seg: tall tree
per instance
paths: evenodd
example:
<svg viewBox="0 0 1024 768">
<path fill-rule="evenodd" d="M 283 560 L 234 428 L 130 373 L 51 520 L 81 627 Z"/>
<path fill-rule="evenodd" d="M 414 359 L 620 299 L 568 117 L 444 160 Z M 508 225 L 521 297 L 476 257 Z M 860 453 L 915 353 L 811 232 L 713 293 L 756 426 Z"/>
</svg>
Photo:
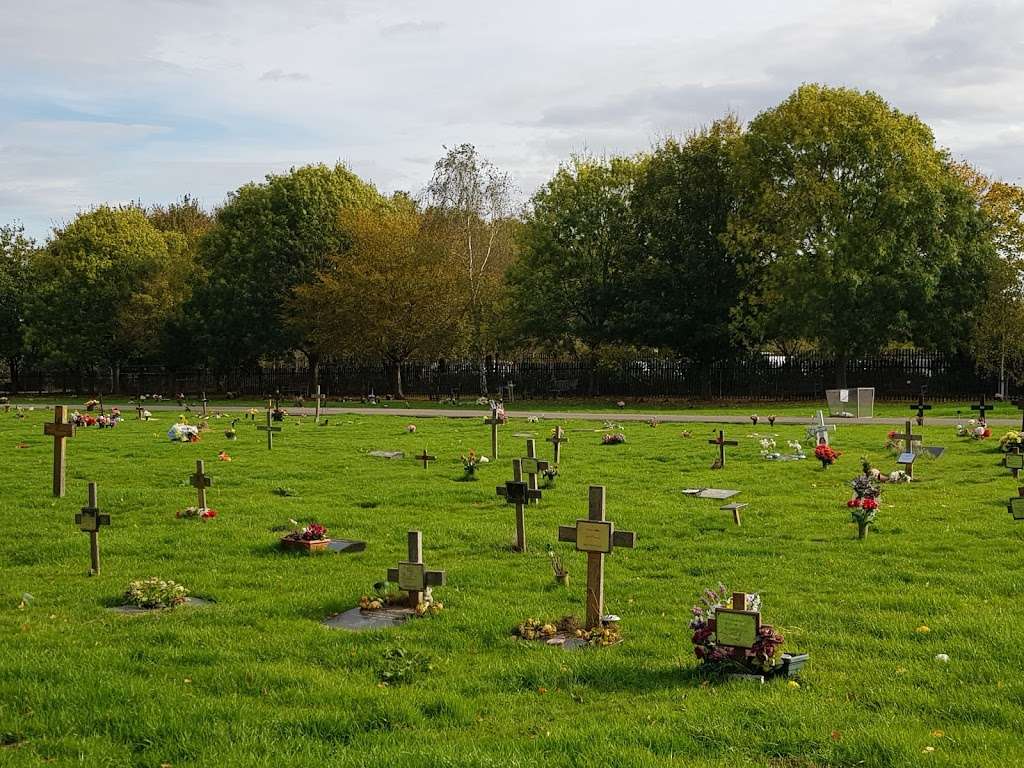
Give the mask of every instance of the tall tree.
<svg viewBox="0 0 1024 768">
<path fill-rule="evenodd" d="M 874 93 L 805 84 L 780 105 L 754 118 L 737 152 L 739 199 L 728 228 L 727 243 L 738 260 L 744 287 L 733 325 L 750 343 L 776 338 L 806 339 L 837 356 L 837 383 L 845 383 L 846 359 L 912 336 L 911 317 L 931 305 L 944 270 L 958 263 L 970 233 L 950 216 L 950 174 L 945 155 L 935 147 L 931 130 L 915 116 L 899 113 Z"/>
<path fill-rule="evenodd" d="M 76 217 L 69 225 L 55 230 L 52 238 L 35 260 L 37 285 L 30 313 L 30 335 L 45 354 L 65 365 L 88 369 L 102 363 L 113 367 L 116 387 L 118 366 L 123 362 L 143 360 L 156 350 L 162 327 L 179 298 L 173 287 L 173 270 L 166 236 L 151 225 L 138 207 L 100 207 Z"/>
<path fill-rule="evenodd" d="M 19 384 L 19 373 L 22 362 L 28 350 L 25 328 L 25 317 L 33 284 L 31 276 L 32 258 L 37 249 L 36 242 L 25 235 L 23 225 L 15 223 L 0 227 L 0 358 L 6 362 L 11 378 L 12 387 L 17 391 Z"/>
<path fill-rule="evenodd" d="M 518 319 L 520 337 L 538 342 L 569 347 L 584 346 L 591 354 L 601 344 L 621 341 L 626 334 L 627 298 L 624 289 L 637 262 L 638 244 L 631 205 L 634 185 L 643 163 L 634 158 L 599 159 L 576 157 L 558 170 L 553 178 L 536 193 L 519 235 L 519 257 L 508 274 L 512 315 Z"/>
<path fill-rule="evenodd" d="M 468 143 L 449 149 L 435 165 L 433 176 L 426 189 L 425 202 L 431 210 L 431 225 L 446 229 L 450 247 L 457 257 L 455 263 L 468 321 L 469 347 L 479 366 L 481 396 L 489 393 L 485 357 L 494 348 L 499 299 L 503 277 L 513 258 L 514 206 L 514 187 L 510 176 L 479 155 L 475 147 Z"/>
<path fill-rule="evenodd" d="M 305 317 L 315 344 L 333 354 L 383 361 L 388 365 L 393 397 L 403 398 L 401 364 L 415 355 L 428 357 L 446 353 L 455 344 L 461 318 L 456 288 L 457 276 L 447 242 L 407 197 L 398 195 L 386 206 L 355 208 L 342 215 L 350 240 L 346 250 L 330 255 L 314 282 L 298 286 L 289 306 L 291 317 Z"/>
<path fill-rule="evenodd" d="M 302 316 L 286 316 L 288 301 L 297 287 L 313 280 L 333 256 L 346 250 L 350 241 L 341 215 L 354 208 L 380 203 L 378 191 L 340 164 L 331 167 L 315 165 L 294 169 L 285 175 L 268 175 L 263 184 L 249 183 L 233 193 L 216 215 L 215 223 L 201 242 L 201 263 L 207 273 L 206 282 L 197 290 L 190 311 L 202 318 L 205 326 L 204 342 L 214 363 L 222 369 L 297 349 L 307 353 L 315 382 L 319 360 L 312 341 L 313 328 L 304 325 Z"/>
<path fill-rule="evenodd" d="M 733 158 L 743 133 L 736 117 L 728 116 L 680 141 L 671 138 L 658 145 L 642 164 L 632 194 L 632 208 L 643 257 L 627 280 L 627 320 L 631 341 L 642 345 L 672 348 L 678 355 L 704 361 L 725 357 L 731 351 L 730 310 L 735 305 L 740 287 L 735 260 L 721 240 L 735 206 Z"/>
</svg>

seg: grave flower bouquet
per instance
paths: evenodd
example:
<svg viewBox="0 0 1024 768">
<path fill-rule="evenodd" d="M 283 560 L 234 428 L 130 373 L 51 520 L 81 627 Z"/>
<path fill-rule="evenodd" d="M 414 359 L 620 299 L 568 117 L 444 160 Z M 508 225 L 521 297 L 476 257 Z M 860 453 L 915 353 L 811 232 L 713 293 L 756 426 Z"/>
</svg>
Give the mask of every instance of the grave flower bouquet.
<svg viewBox="0 0 1024 768">
<path fill-rule="evenodd" d="M 616 432 L 612 433 L 607 433 L 602 436 L 602 445 L 615 445 L 624 443 L 626 441 L 624 433 L 620 432 Z"/>
<path fill-rule="evenodd" d="M 197 518 L 204 520 L 216 517 L 218 513 L 214 508 L 203 508 L 192 506 L 176 513 L 176 518 Z"/>
<path fill-rule="evenodd" d="M 608 646 L 613 645 L 621 641 L 621 635 L 617 625 L 603 625 L 590 630 L 584 629 L 576 616 L 568 615 L 554 622 L 548 622 L 531 617 L 527 619 L 515 628 L 514 634 L 525 640 L 536 640 L 548 642 L 558 642 L 555 638 L 560 635 L 563 641 L 571 639 L 579 640 L 590 646 Z"/>
<path fill-rule="evenodd" d="M 776 667 L 778 651 L 784 641 L 782 634 L 769 625 L 761 624 L 753 646 L 748 649 L 727 648 L 718 646 L 714 627 L 715 613 L 720 608 L 731 609 L 730 592 L 723 584 L 719 584 L 717 590 L 707 589 L 702 595 L 699 603 L 692 607 L 690 627 L 693 631 L 692 640 L 695 654 L 706 667 L 725 670 L 734 665 L 744 671 L 761 673 L 770 672 Z M 745 611 L 760 611 L 761 597 L 755 593 L 746 595 Z"/>
<path fill-rule="evenodd" d="M 185 603 L 188 596 L 188 590 L 183 586 L 173 581 L 152 577 L 130 582 L 124 596 L 126 604 L 140 608 L 159 609 L 168 609 Z"/>
<path fill-rule="evenodd" d="M 238 419 L 233 419 L 230 424 L 228 428 L 225 429 L 224 433 L 225 437 L 229 440 L 235 440 L 237 437 L 236 426 Z"/>
<path fill-rule="evenodd" d="M 167 433 L 167 437 L 173 442 L 189 442 L 194 443 L 199 441 L 199 431 L 198 427 L 185 423 L 182 421 L 171 426 Z"/>
<path fill-rule="evenodd" d="M 553 487 L 558 476 L 559 470 L 557 465 L 550 465 L 541 472 L 545 482 L 545 487 Z"/>
<path fill-rule="evenodd" d="M 958 437 L 966 437 L 975 440 L 982 440 L 992 436 L 991 429 L 982 421 L 972 419 L 967 422 L 966 426 L 962 424 L 958 424 L 956 428 Z"/>
<path fill-rule="evenodd" d="M 564 586 L 568 586 L 569 580 L 569 573 L 565 566 L 561 555 L 555 550 L 551 544 L 547 544 L 547 552 L 554 574 L 556 582 Z"/>
<path fill-rule="evenodd" d="M 293 531 L 284 538 L 303 541 L 321 541 L 328 540 L 328 529 L 321 524 L 313 522 L 301 528 Z M 298 525 L 294 520 L 293 524 Z"/>
<path fill-rule="evenodd" d="M 899 432 L 893 431 L 887 432 L 887 439 L 884 447 L 891 455 L 898 455 L 904 452 L 904 441 L 898 437 Z"/>
<path fill-rule="evenodd" d="M 92 411 L 96 409 L 100 404 L 97 399 L 90 399 L 84 403 L 84 407 L 85 407 L 87 411 Z"/>
<path fill-rule="evenodd" d="M 858 539 L 864 539 L 866 535 L 868 525 L 874 521 L 879 505 L 878 501 L 876 497 L 866 497 L 853 499 L 847 503 L 851 510 L 852 519 L 858 524 Z"/>
<path fill-rule="evenodd" d="M 759 442 L 761 448 L 760 455 L 767 460 L 777 460 L 782 456 L 776 449 L 777 443 L 773 438 L 767 437 L 765 438 L 761 438 Z"/>
<path fill-rule="evenodd" d="M 475 479 L 475 474 L 478 467 L 481 463 L 481 458 L 474 450 L 470 449 L 466 455 L 461 456 L 466 477 L 470 479 Z"/>
<path fill-rule="evenodd" d="M 815 457 L 821 462 L 823 469 L 826 469 L 834 463 L 841 454 L 833 449 L 831 446 L 825 443 L 821 443 L 815 447 Z"/>
<path fill-rule="evenodd" d="M 1024 450 L 1024 433 L 1017 431 L 1010 431 L 1000 438 L 1000 450 L 1005 453 L 1009 453 L 1017 449 Z"/>
</svg>

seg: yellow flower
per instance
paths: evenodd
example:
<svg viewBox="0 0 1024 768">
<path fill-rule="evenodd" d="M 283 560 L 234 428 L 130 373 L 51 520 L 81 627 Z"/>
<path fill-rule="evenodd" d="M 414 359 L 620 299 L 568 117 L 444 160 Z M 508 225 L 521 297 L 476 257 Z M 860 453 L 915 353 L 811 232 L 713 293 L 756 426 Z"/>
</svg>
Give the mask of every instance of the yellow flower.
<svg viewBox="0 0 1024 768">
<path fill-rule="evenodd" d="M 935 751 L 935 748 L 932 746 L 926 746 L 922 751 L 922 753 L 927 754 L 931 753 Z"/>
<path fill-rule="evenodd" d="M 795 680 L 792 680 L 788 681 L 788 687 L 792 689 L 796 689 L 800 688 L 800 684 Z"/>
<path fill-rule="evenodd" d="M 926 625 L 922 625 L 917 627 L 915 631 L 920 634 L 926 634 L 930 632 L 930 628 Z"/>
<path fill-rule="evenodd" d="M 941 738 L 944 736 L 944 732 L 942 730 L 936 729 L 931 732 L 931 736 L 934 738 Z"/>
</svg>

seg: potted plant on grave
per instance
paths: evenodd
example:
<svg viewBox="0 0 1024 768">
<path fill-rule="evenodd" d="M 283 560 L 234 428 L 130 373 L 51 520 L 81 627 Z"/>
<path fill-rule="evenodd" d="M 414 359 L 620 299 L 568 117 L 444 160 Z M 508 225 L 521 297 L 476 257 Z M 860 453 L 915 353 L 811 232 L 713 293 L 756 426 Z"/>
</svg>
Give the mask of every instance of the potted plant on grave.
<svg viewBox="0 0 1024 768">
<path fill-rule="evenodd" d="M 999 443 L 1000 450 L 1004 453 L 1010 453 L 1016 450 L 1024 451 L 1024 432 L 1010 430 L 1001 437 Z"/>
<path fill-rule="evenodd" d="M 331 540 L 328 536 L 328 529 L 323 525 L 313 522 L 299 529 L 297 521 L 291 521 L 297 528 L 281 538 L 281 545 L 283 549 L 291 551 L 300 551 L 308 553 L 325 550 L 329 545 Z"/>
<path fill-rule="evenodd" d="M 759 623 L 752 647 L 748 648 L 723 647 L 719 645 L 716 630 L 716 614 L 719 609 L 731 609 L 730 591 L 720 583 L 717 590 L 707 589 L 702 595 L 699 603 L 692 607 L 689 628 L 694 631 L 691 639 L 695 653 L 703 668 L 716 673 L 733 673 L 772 676 L 793 676 L 802 667 L 806 657 L 779 656 L 779 650 L 784 642 L 783 634 L 770 625 Z M 761 604 L 760 596 L 755 593 L 747 595 L 744 610 L 760 614 Z"/>
<path fill-rule="evenodd" d="M 621 432 L 615 432 L 611 433 L 605 433 L 602 437 L 602 445 L 617 445 L 625 442 L 625 435 Z"/>
<path fill-rule="evenodd" d="M 556 582 L 561 586 L 568 587 L 570 580 L 569 573 L 565 566 L 561 555 L 555 550 L 551 544 L 547 544 L 547 552 L 554 574 Z"/>
<path fill-rule="evenodd" d="M 559 473 L 558 465 L 551 464 L 541 472 L 544 479 L 543 488 L 551 488 L 555 486 L 555 483 Z"/>
<path fill-rule="evenodd" d="M 225 437 L 229 440 L 236 440 L 237 438 L 236 426 L 238 419 L 233 419 L 230 423 L 229 427 L 226 428 L 224 432 Z"/>
<path fill-rule="evenodd" d="M 868 526 L 874 521 L 879 505 L 876 497 L 865 497 L 852 499 L 848 502 L 851 512 L 852 519 L 857 523 L 858 529 L 858 539 L 862 540 L 866 537 Z"/>
<path fill-rule="evenodd" d="M 476 453 L 473 449 L 470 449 L 466 455 L 461 456 L 464 469 L 464 479 L 468 481 L 475 481 L 477 469 L 482 462 L 482 457 Z"/>
<path fill-rule="evenodd" d="M 272 420 L 276 422 L 283 422 L 288 412 L 277 405 L 272 412 Z"/>
<path fill-rule="evenodd" d="M 881 483 L 884 477 L 876 470 L 872 468 L 869 459 L 862 457 L 862 474 L 850 482 L 855 496 L 847 501 L 847 507 L 851 510 L 852 519 L 858 524 L 858 538 L 863 539 L 866 535 L 868 526 L 874 519 L 879 505 L 878 500 L 881 493 Z"/>
<path fill-rule="evenodd" d="M 186 602 L 189 592 L 184 586 L 172 581 L 151 577 L 146 579 L 136 580 L 130 582 L 124 595 L 125 605 L 146 609 L 171 609 Z"/>
<path fill-rule="evenodd" d="M 816 446 L 815 451 L 815 457 L 821 462 L 823 470 L 827 470 L 830 466 L 834 464 L 840 454 L 826 443 L 821 443 Z"/>
</svg>

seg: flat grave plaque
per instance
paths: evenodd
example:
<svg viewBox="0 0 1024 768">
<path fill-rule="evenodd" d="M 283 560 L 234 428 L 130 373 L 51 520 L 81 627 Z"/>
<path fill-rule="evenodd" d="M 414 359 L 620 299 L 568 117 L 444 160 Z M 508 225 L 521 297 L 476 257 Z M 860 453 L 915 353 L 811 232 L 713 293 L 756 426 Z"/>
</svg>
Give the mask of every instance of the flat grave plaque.
<svg viewBox="0 0 1024 768">
<path fill-rule="evenodd" d="M 389 606 L 378 610 L 364 611 L 357 607 L 336 615 L 329 617 L 323 621 L 324 625 L 332 629 L 339 629 L 351 631 L 364 631 L 385 628 L 400 625 L 415 614 L 414 610 L 406 607 L 396 606 Z"/>
<path fill-rule="evenodd" d="M 943 455 L 945 451 L 945 447 L 934 446 L 929 447 L 924 447 L 922 452 L 928 453 L 933 459 L 937 459 Z"/>
<path fill-rule="evenodd" d="M 726 500 L 742 492 L 735 490 L 707 488 L 701 489 L 687 489 L 683 490 L 684 495 L 693 496 L 699 498 L 719 500 Z"/>
<path fill-rule="evenodd" d="M 119 613 L 130 615 L 137 615 L 159 613 L 174 610 L 165 608 L 145 608 L 129 605 L 109 606 L 108 610 Z M 193 607 L 200 607 L 209 605 L 211 601 L 205 600 L 201 598 L 191 597 L 187 597 L 182 605 Z"/>
<path fill-rule="evenodd" d="M 916 454 L 912 452 L 904 452 L 899 455 L 895 463 L 906 465 L 913 464 L 916 458 Z"/>
<path fill-rule="evenodd" d="M 365 551 L 367 546 L 365 541 L 342 539 L 331 539 L 327 549 L 331 551 L 340 552 L 353 553 Z"/>
<path fill-rule="evenodd" d="M 376 450 L 368 452 L 370 456 L 387 459 L 404 459 L 405 455 L 403 451 L 394 451 Z"/>
</svg>

